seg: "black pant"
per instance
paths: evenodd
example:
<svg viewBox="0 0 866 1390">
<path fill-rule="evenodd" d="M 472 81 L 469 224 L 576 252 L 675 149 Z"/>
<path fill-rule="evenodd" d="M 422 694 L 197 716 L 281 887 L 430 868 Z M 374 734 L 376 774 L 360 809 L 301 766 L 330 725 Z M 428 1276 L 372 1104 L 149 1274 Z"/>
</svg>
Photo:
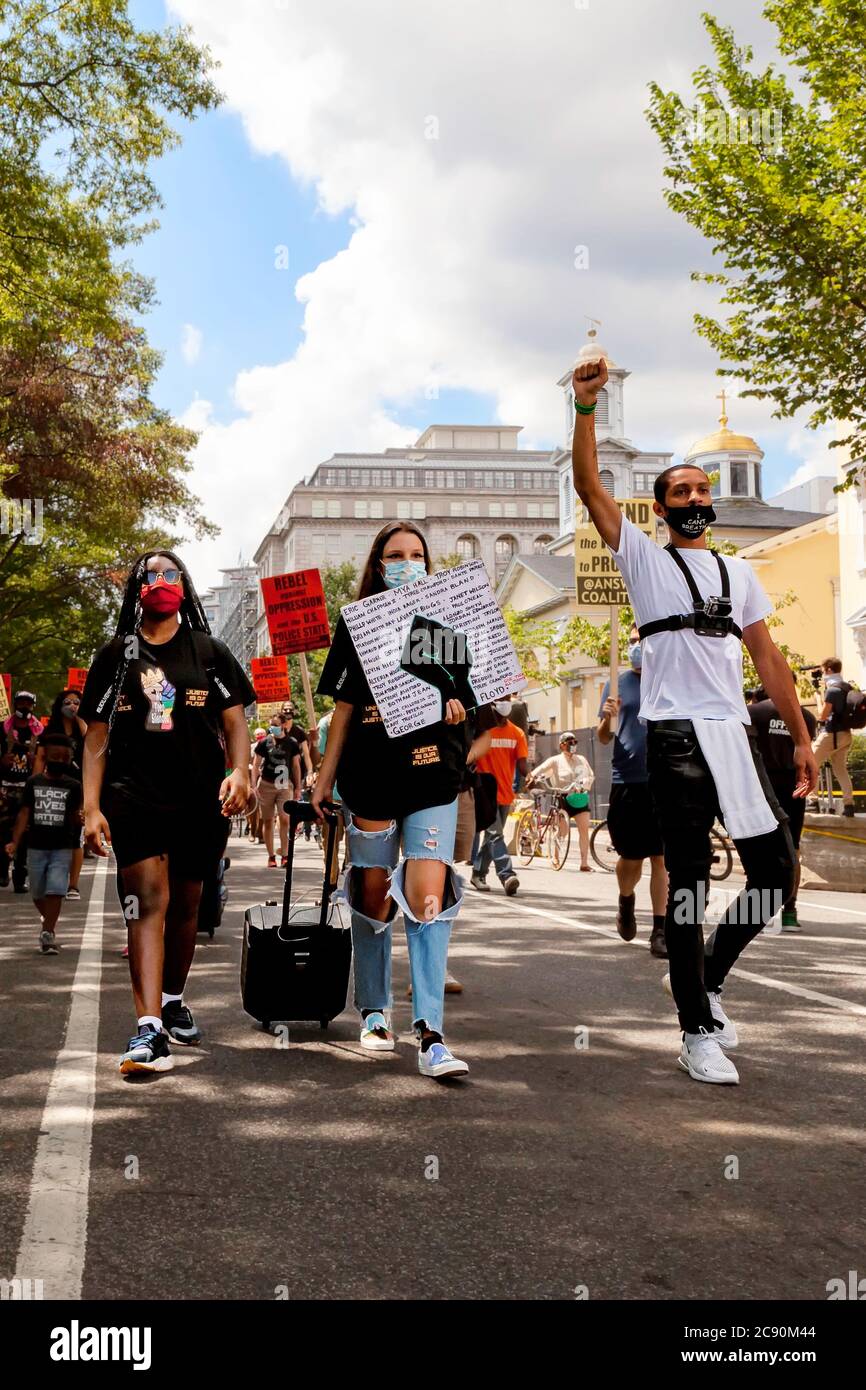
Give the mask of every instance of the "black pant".
<svg viewBox="0 0 866 1390">
<path fill-rule="evenodd" d="M 756 745 L 750 740 L 752 754 L 767 800 L 779 824 L 771 833 L 734 841 L 746 874 L 746 888 L 727 909 L 704 947 L 702 926 L 712 859 L 710 831 L 716 817 L 721 819 L 717 789 L 689 720 L 649 721 L 647 749 L 649 785 L 662 833 L 669 886 L 665 931 L 672 989 L 683 1031 L 695 1033 L 703 1026 L 711 1035 L 714 1027 L 706 990 L 719 992 L 730 969 L 749 942 L 776 913 L 790 894 L 793 881 L 794 851 L 786 817 L 775 796 Z"/>
</svg>

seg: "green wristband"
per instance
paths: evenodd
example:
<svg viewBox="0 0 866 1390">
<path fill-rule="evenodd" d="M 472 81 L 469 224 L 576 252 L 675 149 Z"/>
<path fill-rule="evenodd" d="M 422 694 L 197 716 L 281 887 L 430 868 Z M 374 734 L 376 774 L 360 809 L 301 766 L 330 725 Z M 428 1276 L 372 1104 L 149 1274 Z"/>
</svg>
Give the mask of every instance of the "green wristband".
<svg viewBox="0 0 866 1390">
<path fill-rule="evenodd" d="M 596 409 L 597 401 L 591 406 L 582 406 L 575 397 L 574 402 L 574 407 L 576 412 L 580 414 L 587 415 L 594 413 Z"/>
</svg>

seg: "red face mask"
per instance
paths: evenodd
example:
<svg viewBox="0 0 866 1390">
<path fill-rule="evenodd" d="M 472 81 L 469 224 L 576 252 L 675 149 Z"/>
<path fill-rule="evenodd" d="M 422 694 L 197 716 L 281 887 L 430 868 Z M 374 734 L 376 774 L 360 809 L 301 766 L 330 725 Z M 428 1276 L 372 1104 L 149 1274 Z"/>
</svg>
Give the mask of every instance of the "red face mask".
<svg viewBox="0 0 866 1390">
<path fill-rule="evenodd" d="M 158 581 L 153 587 L 145 584 L 141 586 L 140 597 L 142 608 L 145 612 L 157 616 L 166 616 L 177 613 L 183 600 L 183 593 L 181 584 L 168 584 L 163 581 Z"/>
</svg>

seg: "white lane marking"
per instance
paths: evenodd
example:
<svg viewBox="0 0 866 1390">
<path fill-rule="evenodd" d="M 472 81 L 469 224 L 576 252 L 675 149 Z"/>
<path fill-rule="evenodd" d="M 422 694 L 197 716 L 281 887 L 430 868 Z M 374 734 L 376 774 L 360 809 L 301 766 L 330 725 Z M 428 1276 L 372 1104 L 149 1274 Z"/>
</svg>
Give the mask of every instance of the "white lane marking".
<svg viewBox="0 0 866 1390">
<path fill-rule="evenodd" d="M 62 1048 L 57 1056 L 44 1107 L 31 1180 L 28 1207 L 16 1264 L 16 1278 L 42 1279 L 46 1300 L 80 1300 L 85 1260 L 99 1016 L 99 996 L 102 968 L 103 911 L 109 861 L 101 859 L 95 869 L 76 971 L 72 985 L 70 1011 Z"/>
<path fill-rule="evenodd" d="M 835 912 L 858 917 L 866 918 L 866 911 L 850 909 L 838 905 L 832 902 L 817 902 L 813 900 L 805 899 L 799 892 L 797 898 L 798 905 L 802 904 L 808 907 L 823 909 L 830 915 Z"/>
<path fill-rule="evenodd" d="M 730 973 L 774 989 L 821 1003 L 858 1016 L 866 1016 L 866 1007 L 851 1001 L 810 990 L 806 988 L 747 971 L 735 966 Z M 518 913 L 535 915 L 551 921 L 621 941 L 619 934 L 614 930 L 587 923 L 580 920 L 523 905 L 517 906 L 510 903 L 501 903 L 513 916 Z M 648 949 L 650 943 L 635 941 L 631 943 L 623 943 Z"/>
</svg>

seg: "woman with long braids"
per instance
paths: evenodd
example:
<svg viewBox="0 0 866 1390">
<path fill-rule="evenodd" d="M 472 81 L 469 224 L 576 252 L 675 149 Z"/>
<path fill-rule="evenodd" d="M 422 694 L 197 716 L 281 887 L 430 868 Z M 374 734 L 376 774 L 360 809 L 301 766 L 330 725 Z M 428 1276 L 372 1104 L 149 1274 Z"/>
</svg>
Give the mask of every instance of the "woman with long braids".
<svg viewBox="0 0 866 1390">
<path fill-rule="evenodd" d="M 466 712 L 459 698 L 444 699 L 444 718 L 434 724 L 394 738 L 388 736 L 343 618 L 339 620 L 317 690 L 334 698 L 336 703 L 312 800 L 317 812 L 331 797 L 336 779 L 345 812 L 349 862 L 345 890 L 351 910 L 356 1007 L 361 1015 L 360 1045 L 372 1052 L 391 1052 L 396 1045 L 389 1018 L 391 999 L 391 926 L 398 909 L 402 909 L 408 945 L 415 1033 L 419 1041 L 418 1065 L 422 1076 L 437 1078 L 465 1074 L 469 1067 L 450 1053 L 442 1036 L 448 940 L 463 898 L 463 880 L 452 870 L 458 800 L 467 759 Z M 432 570 L 426 539 L 412 522 L 388 522 L 375 538 L 359 586 L 358 599 L 422 578 Z"/>
<path fill-rule="evenodd" d="M 147 552 L 132 564 L 114 637 L 98 652 L 87 678 L 79 713 L 87 725 L 84 766 L 85 835 L 91 850 L 104 857 L 103 835 L 114 849 L 125 897 L 131 979 L 138 1027 L 120 1061 L 120 1072 L 165 1071 L 173 1066 L 169 1042 L 195 1046 L 203 1036 L 182 996 L 195 950 L 198 907 L 204 876 L 214 871 L 225 846 L 232 815 L 246 810 L 249 793 L 249 737 L 243 709 L 255 699 L 249 680 L 227 647 L 213 638 L 187 569 L 171 551 Z"/>
<path fill-rule="evenodd" d="M 82 779 L 83 753 L 86 726 L 78 714 L 82 692 L 67 687 L 54 699 L 44 732 L 38 739 L 33 771 L 33 775 L 43 775 L 46 771 L 47 735 L 65 735 L 71 741 L 71 757 L 67 774 L 80 783 Z M 66 894 L 67 899 L 80 900 L 79 881 L 84 854 L 82 829 L 80 846 L 73 849 L 69 877 L 69 888 Z"/>
</svg>

